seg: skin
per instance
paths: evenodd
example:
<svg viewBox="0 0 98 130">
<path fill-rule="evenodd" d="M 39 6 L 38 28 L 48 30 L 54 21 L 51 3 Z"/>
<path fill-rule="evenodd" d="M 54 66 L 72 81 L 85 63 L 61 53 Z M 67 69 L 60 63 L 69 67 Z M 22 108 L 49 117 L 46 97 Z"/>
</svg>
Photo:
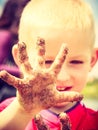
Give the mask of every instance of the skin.
<svg viewBox="0 0 98 130">
<path fill-rule="evenodd" d="M 20 22 L 19 40 L 22 41 L 13 47 L 13 56 L 15 61 L 22 73 L 21 79 L 13 77 L 4 71 L 0 73 L 1 78 L 10 84 L 17 88 L 17 96 L 15 100 L 0 114 L 0 129 L 5 130 L 3 129 L 16 130 L 24 130 L 29 122 L 40 110 L 50 108 L 50 110 L 58 114 L 72 107 L 78 101 L 82 99 L 81 92 L 85 86 L 87 81 L 88 73 L 91 71 L 97 60 L 96 51 L 95 49 L 91 48 L 91 38 L 93 34 L 93 26 L 92 15 L 89 11 L 88 7 L 80 1 L 64 1 L 60 2 L 57 0 L 52 1 L 44 0 L 42 2 L 38 1 L 31 1 L 31 5 L 28 5 L 24 13 L 25 14 L 21 16 L 26 20 Z M 68 119 L 65 114 L 61 114 L 60 117 L 61 125 L 61 129 L 70 129 L 70 124 Z M 40 40 L 36 41 L 38 37 L 45 39 L 45 46 Z M 36 46 L 36 54 L 32 53 L 35 51 L 33 47 L 34 43 Z M 62 43 L 67 43 L 68 54 L 66 50 L 66 46 Z M 25 41 L 25 44 L 21 43 Z"/>
<path fill-rule="evenodd" d="M 60 130 L 71 130 L 71 126 L 70 119 L 66 113 L 65 112 L 61 112 L 63 113 L 60 113 L 58 117 L 60 121 Z M 45 124 L 41 115 L 39 114 L 37 114 L 34 119 L 35 122 L 37 126 L 38 130 L 50 130 L 50 128 Z"/>
<path fill-rule="evenodd" d="M 42 36 L 40 37 L 45 37 L 46 41 L 46 51 L 47 49 L 45 56 L 45 63 L 46 68 L 48 68 L 52 66 L 52 64 L 55 60 L 55 58 L 59 51 L 59 49 L 62 45 L 62 43 L 67 43 L 68 49 L 68 53 L 64 62 L 57 76 L 56 83 L 57 88 L 62 94 L 66 92 L 67 89 L 69 93 L 71 91 L 76 91 L 80 93 L 82 91 L 86 84 L 88 76 L 89 71 L 90 72 L 97 60 L 96 51 L 96 49 L 91 49 L 90 46 L 89 35 L 87 34 L 85 34 L 81 31 L 75 30 L 74 32 L 70 31 L 65 32 L 67 31 L 60 29 L 54 29 L 52 28 L 48 30 L 48 28 L 45 28 L 43 31 L 39 26 L 38 34 L 36 34 Z M 50 108 L 50 110 L 58 114 L 59 113 L 68 109 L 74 105 L 75 105 L 76 102 L 67 102 L 63 101 L 61 102 L 56 104 L 55 106 Z M 65 118 L 64 119 L 64 120 L 61 117 L 61 129 L 66 128 L 66 129 L 70 129 L 71 125 L 68 120 L 67 124 L 66 122 L 68 118 L 69 117 Z M 63 120 L 65 123 L 62 123 L 62 119 Z M 53 33 L 48 33 L 51 32 Z M 55 48 L 54 50 L 52 49 Z M 33 34 L 34 36 L 34 33 Z M 64 34 L 66 35 L 63 35 Z M 54 51 L 51 51 L 52 50 Z"/>
<path fill-rule="evenodd" d="M 81 91 L 85 87 L 89 71 L 91 71 L 97 60 L 98 56 L 95 49 L 91 48 L 90 43 L 91 45 L 91 38 L 94 32 L 93 28 L 93 24 L 92 15 L 89 11 L 88 7 L 81 1 L 77 1 L 73 0 L 68 1 L 63 0 L 60 2 L 57 0 L 52 1 L 44 0 L 41 2 L 38 0 L 37 1 L 31 0 L 31 4 L 28 5 L 22 16 L 25 20 L 20 21 L 19 37 L 20 43 L 14 46 L 12 51 L 15 61 L 22 73 L 22 77 L 18 78 L 14 77 L 5 71 L 0 72 L 0 77 L 7 82 L 17 88 L 17 96 L 15 100 L 4 110 L 0 114 L 0 129 L 5 130 L 9 129 L 10 130 L 24 130 L 32 118 L 43 109 L 48 108 L 52 111 L 58 114 L 72 107 L 78 101 L 82 100 Z M 60 115 L 61 125 L 61 129 L 70 129 L 70 124 L 66 114 Z M 45 39 L 45 47 L 43 42 L 37 41 L 38 37 Z M 33 44 L 36 44 L 36 54 L 33 53 L 34 49 L 33 48 Z M 68 53 L 66 53 L 66 46 L 62 43 L 66 43 L 68 48 Z M 35 61 L 32 59 L 35 58 Z"/>
<path fill-rule="evenodd" d="M 23 108 L 24 109 L 28 112 L 32 112 L 32 110 L 36 108 L 36 109 L 40 111 L 42 109 L 50 108 L 50 107 L 55 105 L 60 102 L 65 101 L 69 101 L 73 102 L 75 100 L 81 100 L 82 98 L 82 96 L 77 93 L 73 92 L 69 93 L 70 92 L 65 93 L 61 93 L 58 91 L 57 90 L 55 86 L 56 86 L 56 78 L 60 70 L 68 52 L 68 50 L 66 46 L 66 44 L 63 44 L 60 51 L 51 67 L 46 69 L 45 66 L 45 62 L 44 58 L 45 54 L 45 42 L 44 40 L 39 38 L 37 41 L 36 46 L 37 50 L 37 54 L 35 63 L 35 67 L 32 68 L 32 67 L 29 62 L 28 57 L 26 50 L 26 46 L 25 43 L 18 43 L 18 58 L 21 68 L 23 74 L 23 78 L 21 79 L 13 76 L 7 72 L 5 71 L 1 71 L 0 77 L 5 81 L 16 88 L 17 88 L 17 97 L 19 102 Z M 25 76 L 26 73 L 26 78 Z"/>
<path fill-rule="evenodd" d="M 41 115 L 39 114 L 37 114 L 34 119 L 35 124 L 36 123 L 38 130 L 50 130 L 46 124 L 45 124 Z"/>
<path fill-rule="evenodd" d="M 69 31 L 65 31 L 64 29 L 60 28 L 55 28 L 55 29 L 51 27 L 45 27 L 42 31 L 42 29 L 40 26 L 36 29 L 38 33 L 36 34 L 32 34 L 33 36 L 40 35 L 40 36 L 45 38 L 46 40 L 46 51 L 47 49 L 45 56 L 46 61 L 50 61 L 46 65 L 47 68 L 50 67 L 59 51 L 59 49 L 62 45 L 62 43 L 66 43 L 68 46 L 68 53 L 60 71 L 57 77 L 56 83 L 57 89 L 61 88 L 64 90 L 61 92 L 66 92 L 65 89 L 66 89 L 69 91 L 76 91 L 80 93 L 81 93 L 85 86 L 86 85 L 89 72 L 91 71 L 95 64 L 97 60 L 97 53 L 96 55 L 97 49 L 91 49 L 90 44 L 89 33 L 85 33 L 79 30 Z M 67 102 L 69 103 L 64 102 L 56 104 L 56 107 L 50 108 L 55 112 L 60 112 L 60 108 L 62 112 L 63 108 L 65 110 L 73 106 L 75 104 L 73 103 Z M 55 48 L 54 50 L 52 49 Z"/>
<path fill-rule="evenodd" d="M 0 114 L 0 118 L 2 118 L 0 129 L 3 129 L 8 128 L 11 130 L 15 127 L 17 129 L 21 130 L 25 128 L 29 120 L 29 117 L 31 120 L 31 114 L 32 116 L 32 117 L 41 110 L 44 109 L 48 108 L 57 104 L 61 102 L 69 102 L 78 101 L 82 99 L 84 97 L 78 93 L 73 91 L 69 92 L 59 92 L 56 88 L 56 78 L 65 60 L 66 56 L 68 52 L 68 47 L 67 49 L 66 44 L 63 44 L 60 50 L 60 51 L 55 59 L 53 64 L 48 68 L 47 64 L 45 69 L 45 62 L 46 62 L 44 58 L 45 56 L 45 41 L 42 39 L 38 39 L 36 44 L 37 52 L 36 58 L 37 60 L 35 63 L 35 67 L 32 68 L 32 67 L 29 62 L 28 56 L 26 51 L 26 47 L 25 43 L 18 43 L 18 45 L 16 49 L 17 50 L 18 58 L 18 63 L 21 65 L 19 66 L 22 71 L 23 75 L 23 78 L 17 78 L 5 71 L 1 71 L 0 73 L 0 77 L 5 81 L 16 88 L 17 88 L 17 96 L 16 100 L 13 101 L 11 105 L 7 108 Z M 23 120 L 22 119 L 16 123 L 14 122 L 18 120 L 17 119 L 23 115 L 21 113 L 25 113 L 23 116 Z M 20 124 L 21 124 L 22 120 L 23 121 L 24 121 L 24 124 L 22 123 L 23 124 L 17 127 L 19 128 L 16 127 L 17 123 Z M 11 117 L 8 113 L 10 113 L 13 107 L 14 111 L 14 112 L 11 113 Z M 5 121 L 4 117 L 7 113 L 8 117 Z M 30 116 L 24 116 L 27 115 L 30 114 Z M 25 122 L 24 120 L 24 119 L 26 118 Z"/>
<path fill-rule="evenodd" d="M 0 73 L 1 78 L 4 79 L 18 89 L 16 101 L 15 99 L 8 108 L 0 114 L 0 118 L 2 119 L 1 124 L 1 129 L 6 128 L 13 129 L 17 128 L 16 129 L 20 130 L 24 129 L 33 116 L 37 113 L 44 108 L 47 108 L 53 105 L 55 105 L 56 106 L 50 108 L 53 112 L 59 113 L 71 107 L 76 103 L 72 103 L 68 101 L 76 101 L 82 99 L 82 96 L 78 94 L 83 90 L 84 86 L 85 86 L 88 74 L 91 70 L 97 61 L 96 50 L 91 50 L 90 46 L 89 45 L 89 40 L 88 35 L 84 34 L 80 31 L 76 32 L 68 31 L 67 32 L 61 29 L 56 29 L 56 30 L 51 28 L 49 31 L 53 32 L 51 33 L 47 33 L 48 28 L 47 28 L 42 31 L 42 28 L 39 27 L 39 31 L 38 31 L 37 35 L 45 39 L 46 41 L 46 50 L 47 50 L 45 55 L 40 53 L 40 44 L 38 45 L 39 47 L 37 47 L 37 51 L 39 55 L 38 57 L 45 58 L 45 65 L 48 70 L 49 70 L 49 66 L 50 67 L 52 71 L 47 74 L 51 77 L 51 72 L 53 73 L 56 70 L 56 76 L 55 73 L 53 77 L 57 76 L 56 77 L 55 81 L 54 79 L 51 85 L 46 86 L 46 90 L 48 89 L 50 93 L 54 91 L 54 93 L 51 99 L 56 101 L 51 104 L 52 103 L 45 104 L 46 100 L 42 100 L 44 101 L 40 103 L 39 97 L 38 95 L 35 99 L 37 103 L 35 103 L 31 104 L 33 100 L 28 99 L 27 95 L 24 95 L 27 93 L 22 93 L 22 91 L 21 87 L 25 87 L 24 83 L 28 83 L 26 81 L 30 79 L 33 82 L 36 74 L 33 75 L 34 77 L 32 78 L 32 74 L 34 69 L 36 70 L 36 67 L 32 69 L 32 67 L 34 63 L 29 62 L 28 55 L 30 59 L 29 52 L 27 56 L 27 53 L 25 49 L 26 49 L 23 43 L 21 43 L 13 47 L 13 56 L 17 64 L 22 71 L 25 78 L 21 79 L 13 78 L 9 74 L 4 71 Z M 61 47 L 61 50 L 59 54 L 58 53 L 61 46 L 62 46 L 62 43 L 67 43 L 68 47 L 68 53 L 66 57 L 66 51 L 65 52 Z M 43 68 L 44 65 L 40 64 L 39 59 L 36 63 L 36 64 L 39 70 Z M 40 77 L 41 81 L 44 75 L 46 78 L 46 70 L 45 73 Z M 54 81 L 56 85 L 59 92 L 55 89 L 54 85 Z M 43 90 L 42 89 L 40 85 L 39 86 L 38 92 Z M 57 59 L 57 63 L 55 59 L 57 54 L 59 55 Z M 48 94 L 47 99 L 49 102 L 50 96 Z M 8 74 L 10 78 L 5 78 L 7 74 Z M 58 64 L 59 62 L 60 68 L 56 69 L 57 68 Z M 71 91 L 75 91 L 79 92 L 79 93 L 75 93 Z M 8 115 L 6 119 L 4 118 L 7 114 Z M 55 47 L 55 48 L 52 52 L 51 50 Z M 20 87 L 19 82 L 20 80 L 21 85 Z M 59 98 L 58 99 L 56 103 L 57 96 Z M 29 70 L 25 67 L 28 66 Z M 14 83 L 13 80 L 8 80 L 10 79 L 14 79 Z M 68 91 L 65 90 L 66 86 Z M 58 60 L 60 58 L 64 60 Z M 51 66 L 51 62 L 55 62 L 52 64 Z M 21 125 L 17 126 L 17 123 Z M 58 88 L 63 88 L 61 92 L 61 89 Z M 50 78 L 46 81 L 48 82 Z M 41 47 L 44 48 L 44 45 Z M 65 50 L 66 50 L 66 46 L 65 45 Z M 43 62 L 44 64 L 44 60 L 42 60 Z M 13 113 L 12 109 L 14 109 Z M 30 86 L 30 84 L 27 85 Z M 39 103 L 38 105 L 36 104 Z"/>
<path fill-rule="evenodd" d="M 58 91 L 62 90 L 62 92 L 65 92 L 66 90 L 71 91 L 76 91 L 80 93 L 82 93 L 81 92 L 85 86 L 87 81 L 88 74 L 91 70 L 96 62 L 97 58 L 96 51 L 97 53 L 96 49 L 92 50 L 89 45 L 89 41 L 90 42 L 87 34 L 84 34 L 83 36 L 83 32 L 78 31 L 78 33 L 77 30 L 75 32 L 69 31 L 66 32 L 61 30 L 56 30 L 52 29 L 49 31 L 54 32 L 47 36 L 47 31 L 48 29 L 44 30 L 46 31 L 42 31 L 42 34 L 46 34 L 41 36 L 46 37 L 47 41 L 46 48 L 47 51 L 45 57 L 46 55 L 46 66 L 47 68 L 51 66 L 52 62 L 53 63 L 57 53 L 58 53 L 59 49 L 63 42 L 68 43 L 68 53 L 66 57 L 66 59 L 57 77 L 56 83 Z M 60 116 L 59 115 L 60 121 L 61 130 L 70 130 L 71 128 L 71 124 L 68 116 L 64 113 L 62 113 L 61 112 L 66 110 L 73 106 L 77 102 L 70 103 L 72 102 L 60 102 L 62 103 L 57 103 L 56 106 L 50 108 L 50 110 L 58 114 L 61 113 Z M 44 126 L 44 123 L 41 125 Z M 38 31 L 41 32 L 41 31 L 42 30 Z M 77 33 L 77 37 L 76 34 L 76 32 Z M 55 48 L 54 50 L 52 49 Z M 40 130 L 40 128 L 38 129 Z M 64 34 L 66 35 L 63 35 Z M 52 50 L 54 51 L 51 51 Z"/>
<path fill-rule="evenodd" d="M 71 126 L 70 119 L 66 113 L 63 112 L 59 114 L 60 124 L 61 122 L 61 128 L 59 129 L 64 130 L 71 130 Z"/>
</svg>

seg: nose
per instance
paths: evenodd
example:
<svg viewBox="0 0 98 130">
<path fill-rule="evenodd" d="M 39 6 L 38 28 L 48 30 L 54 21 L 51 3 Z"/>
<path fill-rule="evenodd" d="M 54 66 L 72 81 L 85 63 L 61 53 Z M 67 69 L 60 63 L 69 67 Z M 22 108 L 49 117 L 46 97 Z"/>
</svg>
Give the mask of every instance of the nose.
<svg viewBox="0 0 98 130">
<path fill-rule="evenodd" d="M 69 82 L 70 78 L 70 75 L 68 71 L 64 69 L 61 69 L 61 70 L 58 75 L 57 78 L 57 83 L 60 83 L 60 85 L 64 85 L 64 83 Z"/>
</svg>

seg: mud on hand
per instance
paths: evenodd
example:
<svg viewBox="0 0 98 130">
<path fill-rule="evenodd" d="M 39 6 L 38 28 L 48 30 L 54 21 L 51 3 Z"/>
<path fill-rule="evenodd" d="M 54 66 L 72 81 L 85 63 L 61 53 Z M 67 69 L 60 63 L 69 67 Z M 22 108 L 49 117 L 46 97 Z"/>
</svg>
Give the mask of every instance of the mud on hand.
<svg viewBox="0 0 98 130">
<path fill-rule="evenodd" d="M 17 89 L 17 97 L 20 104 L 26 111 L 31 112 L 35 109 L 36 110 L 40 109 L 39 110 L 39 111 L 43 109 L 50 108 L 48 107 L 54 106 L 58 103 L 64 101 L 68 102 L 68 101 L 72 102 L 73 101 L 78 101 L 82 99 L 84 97 L 77 92 L 65 92 L 60 93 L 56 88 L 56 84 L 55 84 L 57 76 L 66 58 L 67 52 L 68 54 L 68 48 L 67 50 L 66 44 L 62 44 L 61 48 L 56 58 L 50 68 L 45 68 L 45 40 L 41 38 L 38 38 L 36 44 L 36 50 L 37 52 L 36 57 L 35 67 L 32 67 L 29 61 L 29 59 L 27 54 L 26 47 L 25 43 L 18 43 L 18 47 L 17 47 L 19 55 L 19 61 L 20 65 L 18 67 L 22 70 L 23 76 L 23 78 L 18 78 L 12 75 L 5 71 L 1 71 L 0 74 L 0 78 L 9 84 L 13 86 Z"/>
</svg>

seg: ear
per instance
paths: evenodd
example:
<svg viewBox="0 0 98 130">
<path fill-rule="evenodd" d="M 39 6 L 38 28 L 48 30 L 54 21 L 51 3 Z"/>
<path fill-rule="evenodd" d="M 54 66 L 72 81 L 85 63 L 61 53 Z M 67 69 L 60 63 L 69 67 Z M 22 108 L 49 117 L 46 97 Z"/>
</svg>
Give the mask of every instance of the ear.
<svg viewBox="0 0 98 130">
<path fill-rule="evenodd" d="M 18 45 L 16 43 L 12 48 L 12 53 L 14 60 L 17 66 L 18 65 L 19 67 L 19 62 L 18 58 L 19 60 L 18 55 Z"/>
<path fill-rule="evenodd" d="M 91 62 L 91 68 L 94 67 L 94 66 L 98 60 L 98 48 L 94 48 L 92 55 Z"/>
</svg>

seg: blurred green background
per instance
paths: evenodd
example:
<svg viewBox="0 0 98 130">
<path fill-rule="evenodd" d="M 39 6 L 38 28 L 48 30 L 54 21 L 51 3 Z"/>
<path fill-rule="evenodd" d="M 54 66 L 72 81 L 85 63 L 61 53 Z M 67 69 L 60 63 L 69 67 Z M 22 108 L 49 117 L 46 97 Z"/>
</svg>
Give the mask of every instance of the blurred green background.
<svg viewBox="0 0 98 130">
<path fill-rule="evenodd" d="M 94 78 L 96 77 L 92 78 L 92 76 L 87 83 L 87 84 L 84 89 L 82 93 L 83 93 L 84 98 L 82 102 L 87 106 L 85 107 L 89 107 L 90 108 L 98 111 L 98 78 Z"/>
<path fill-rule="evenodd" d="M 84 96 L 85 98 L 89 98 L 96 99 L 97 101 L 98 97 L 98 78 L 93 78 L 95 79 L 90 79 L 87 84 L 83 91 Z"/>
</svg>

